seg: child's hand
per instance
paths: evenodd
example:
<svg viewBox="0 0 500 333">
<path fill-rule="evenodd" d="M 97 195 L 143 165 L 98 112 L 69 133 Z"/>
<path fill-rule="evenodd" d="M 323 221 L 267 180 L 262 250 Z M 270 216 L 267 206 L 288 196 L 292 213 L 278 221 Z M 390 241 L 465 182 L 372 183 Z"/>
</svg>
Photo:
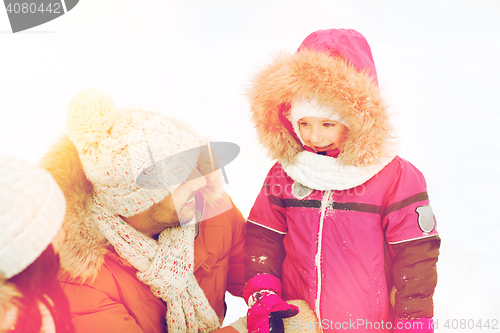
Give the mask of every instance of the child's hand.
<svg viewBox="0 0 500 333">
<path fill-rule="evenodd" d="M 260 333 L 283 333 L 284 330 L 282 318 L 286 318 L 294 316 L 299 312 L 298 307 L 287 303 L 279 296 L 281 289 L 281 281 L 274 276 L 267 274 L 261 274 L 254 277 L 247 282 L 243 291 L 243 296 L 250 308 L 247 313 L 247 328 L 249 333 L 259 332 Z"/>
<path fill-rule="evenodd" d="M 257 332 L 261 333 L 284 333 L 283 318 L 295 316 L 299 311 L 297 307 L 287 303 L 275 294 L 263 291 L 261 292 L 257 292 L 255 298 L 255 302 L 251 308 L 247 311 L 247 328 L 249 333 Z"/>
</svg>

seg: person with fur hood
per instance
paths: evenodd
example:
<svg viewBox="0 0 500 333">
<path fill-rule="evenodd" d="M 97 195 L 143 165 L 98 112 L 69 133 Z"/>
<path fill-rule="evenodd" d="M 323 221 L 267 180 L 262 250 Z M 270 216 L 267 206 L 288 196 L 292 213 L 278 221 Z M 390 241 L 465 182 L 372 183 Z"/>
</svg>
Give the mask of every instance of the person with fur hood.
<svg viewBox="0 0 500 333">
<path fill-rule="evenodd" d="M 436 262 L 438 258 L 440 242 L 423 175 L 417 168 L 397 155 L 399 144 L 379 89 L 377 75 L 370 48 L 364 37 L 357 30 L 331 29 L 312 32 L 302 43 L 294 55 L 282 54 L 256 75 L 249 90 L 252 117 L 260 140 L 276 163 L 269 172 L 247 220 L 246 245 L 246 283 L 243 294 L 248 304 L 247 325 L 249 332 L 268 332 L 279 326 L 280 318 L 295 316 L 298 308 L 283 301 L 297 299 L 305 300 L 316 315 L 318 324 L 324 332 L 433 332 L 433 295 L 437 280 Z M 394 297 L 391 305 L 391 290 Z"/>
<path fill-rule="evenodd" d="M 244 280 L 244 237 L 246 221 L 222 188 L 223 182 L 221 172 L 207 172 L 206 166 L 214 162 L 199 149 L 200 143 L 186 127 L 160 114 L 138 110 L 116 109 L 111 97 L 96 89 L 87 89 L 76 95 L 71 101 L 67 116 L 67 134 L 62 137 L 42 160 L 42 166 L 52 174 L 64 193 L 68 207 L 63 226 L 66 236 L 60 247 L 61 270 L 60 281 L 69 301 L 75 332 L 211 332 L 219 329 L 225 315 L 225 291 L 241 296 Z"/>
</svg>

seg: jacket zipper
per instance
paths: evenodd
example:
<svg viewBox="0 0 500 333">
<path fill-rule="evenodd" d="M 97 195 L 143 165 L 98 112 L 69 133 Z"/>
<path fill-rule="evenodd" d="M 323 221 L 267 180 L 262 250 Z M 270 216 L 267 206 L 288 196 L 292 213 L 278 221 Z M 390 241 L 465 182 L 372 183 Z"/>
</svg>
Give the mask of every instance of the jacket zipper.
<svg viewBox="0 0 500 333">
<path fill-rule="evenodd" d="M 331 191 L 326 191 L 322 199 L 321 206 L 320 222 L 319 226 L 318 237 L 318 243 L 317 252 L 315 258 L 315 263 L 317 271 L 317 288 L 315 304 L 315 308 L 316 316 L 321 324 L 320 308 L 320 304 L 322 284 L 322 267 L 321 262 L 322 244 L 322 240 L 324 224 L 326 209 L 328 205 L 328 200 L 330 196 Z"/>
</svg>

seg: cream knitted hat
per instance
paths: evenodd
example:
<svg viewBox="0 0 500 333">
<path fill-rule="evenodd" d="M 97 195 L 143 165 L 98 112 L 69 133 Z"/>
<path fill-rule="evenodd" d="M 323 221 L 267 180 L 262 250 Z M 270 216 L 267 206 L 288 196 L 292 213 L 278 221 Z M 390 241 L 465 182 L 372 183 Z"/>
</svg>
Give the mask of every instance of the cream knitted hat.
<svg viewBox="0 0 500 333">
<path fill-rule="evenodd" d="M 18 274 L 34 262 L 52 241 L 60 229 L 64 219 L 66 206 L 64 195 L 51 175 L 46 171 L 10 157 L 0 155 L 0 272 L 8 279 Z"/>
<path fill-rule="evenodd" d="M 120 256 L 137 269 L 137 278 L 148 285 L 154 295 L 165 301 L 168 305 L 165 317 L 169 330 L 183 332 L 208 332 L 216 330 L 219 326 L 218 318 L 198 284 L 193 272 L 195 227 L 191 224 L 181 227 L 165 228 L 156 240 L 144 235 L 125 222 L 119 215 L 127 217 L 142 212 L 171 193 L 176 186 L 186 181 L 197 164 L 199 155 L 198 143 L 194 138 L 161 115 L 135 110 L 116 110 L 110 97 L 98 90 L 90 89 L 81 92 L 74 97 L 70 104 L 67 121 L 68 136 L 75 145 L 86 176 L 93 185 L 92 202 L 90 209 L 96 225 Z"/>
<path fill-rule="evenodd" d="M 116 110 L 111 98 L 100 90 L 88 89 L 77 94 L 71 101 L 67 116 L 67 131 L 69 137 L 76 147 L 86 175 L 94 187 L 94 196 L 113 213 L 127 217 L 134 215 L 147 209 L 154 204 L 159 202 L 172 192 L 177 185 L 186 181 L 197 162 L 198 155 L 195 149 L 193 154 L 179 154 L 176 159 L 166 158 L 175 154 L 198 146 L 198 142 L 184 130 L 178 128 L 164 117 L 158 114 L 137 110 Z M 150 172 L 150 181 L 155 182 L 160 176 L 169 181 L 165 183 L 175 185 L 162 189 L 150 189 L 138 185 L 137 180 L 140 175 L 144 181 L 146 171 Z M 166 163 L 152 163 L 166 160 Z"/>
</svg>

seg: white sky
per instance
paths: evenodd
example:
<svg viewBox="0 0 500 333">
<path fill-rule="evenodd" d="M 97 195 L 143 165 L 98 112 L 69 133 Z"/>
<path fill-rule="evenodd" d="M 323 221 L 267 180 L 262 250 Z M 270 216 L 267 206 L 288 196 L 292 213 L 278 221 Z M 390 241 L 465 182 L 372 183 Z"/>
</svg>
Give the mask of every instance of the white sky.
<svg viewBox="0 0 500 333">
<path fill-rule="evenodd" d="M 72 11 L 55 20 L 21 33 L 12 34 L 6 12 L 0 10 L 0 152 L 36 162 L 64 131 L 65 115 L 69 101 L 77 92 L 87 87 L 98 87 L 113 97 L 116 107 L 135 107 L 176 116 L 203 134 L 216 140 L 236 142 L 241 148 L 241 155 L 226 168 L 230 183 L 227 190 L 243 214 L 247 216 L 271 163 L 258 143 L 250 120 L 244 90 L 250 77 L 278 51 L 294 52 L 302 40 L 312 31 L 331 28 L 353 28 L 361 32 L 371 45 L 383 93 L 391 107 L 403 144 L 400 155 L 416 165 L 426 176 L 430 196 L 443 242 L 438 266 L 439 280 L 435 296 L 435 316 L 442 331 L 446 319 L 500 319 L 500 288 L 498 283 L 500 256 L 499 195 L 500 177 L 500 100 L 500 3 L 496 1 L 469 0 L 401 1 L 392 0 L 224 1 L 188 1 L 82 0 Z M 231 300 L 229 321 L 245 314 L 243 303 Z"/>
</svg>

